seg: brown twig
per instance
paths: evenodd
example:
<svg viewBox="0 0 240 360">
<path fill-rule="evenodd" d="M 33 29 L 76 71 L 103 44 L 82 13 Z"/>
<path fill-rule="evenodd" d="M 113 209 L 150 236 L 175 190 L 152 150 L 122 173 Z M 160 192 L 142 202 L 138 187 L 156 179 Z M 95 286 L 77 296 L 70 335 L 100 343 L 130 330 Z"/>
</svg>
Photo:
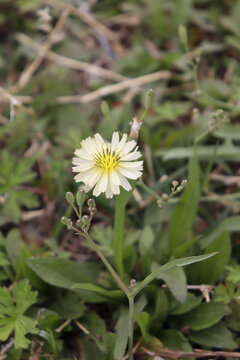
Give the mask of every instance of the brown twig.
<svg viewBox="0 0 240 360">
<path fill-rule="evenodd" d="M 36 71 L 44 59 L 48 50 L 50 49 L 55 40 L 56 35 L 59 33 L 63 26 L 66 19 L 69 15 L 72 7 L 71 6 L 67 6 L 62 13 L 58 20 L 56 25 L 53 30 L 49 34 L 47 39 L 43 46 L 42 50 L 39 54 L 34 60 L 21 75 L 19 80 L 17 84 L 11 90 L 11 92 L 15 92 L 20 88 L 24 87 L 28 82 L 32 76 Z"/>
<path fill-rule="evenodd" d="M 70 6 L 70 10 L 72 14 L 79 18 L 89 26 L 93 28 L 94 30 L 99 32 L 101 33 L 110 40 L 115 42 L 118 38 L 117 34 L 111 31 L 101 23 L 88 13 L 81 10 L 81 9 Z M 59 9 L 64 10 L 66 9 L 66 5 L 62 2 L 55 0 L 44 0 L 44 2 L 48 5 Z"/>
<path fill-rule="evenodd" d="M 14 345 L 15 340 L 13 339 L 12 339 L 1 349 L 0 354 L 0 360 L 6 359 L 5 358 L 6 356 L 5 355 Z"/>
<path fill-rule="evenodd" d="M 154 358 L 157 356 L 161 356 L 167 359 L 173 359 L 171 358 L 178 359 L 183 357 L 184 358 L 194 358 L 215 357 L 219 357 L 240 358 L 240 352 L 222 351 L 211 351 L 199 349 L 194 349 L 193 351 L 189 352 L 180 351 L 168 350 L 164 350 L 156 352 L 153 352 L 142 346 L 141 345 L 140 349 L 144 354 Z"/>
<path fill-rule="evenodd" d="M 125 80 L 116 84 L 104 86 L 95 91 L 89 93 L 84 95 L 60 96 L 56 98 L 56 102 L 59 104 L 84 103 L 88 103 L 96 100 L 108 95 L 116 93 L 122 91 L 126 89 L 140 86 L 146 84 L 154 82 L 160 80 L 166 80 L 170 78 L 171 74 L 169 71 L 161 71 L 143 76 L 137 78 Z M 22 102 L 27 103 L 31 103 L 33 98 L 29 96 L 25 97 L 26 96 L 16 96 L 17 99 L 21 99 Z"/>
<path fill-rule="evenodd" d="M 98 66 L 77 60 L 73 59 L 60 55 L 59 55 L 52 51 L 49 50 L 45 52 L 45 57 L 57 64 L 73 69 L 83 71 L 92 75 L 98 76 L 103 78 L 112 80 L 117 81 L 123 81 L 127 78 L 112 71 L 107 69 L 102 68 Z M 17 34 L 16 39 L 23 44 L 29 46 L 41 54 L 44 52 L 44 46 L 36 42 L 26 35 L 21 33 Z"/>
<path fill-rule="evenodd" d="M 72 319 L 68 319 L 56 329 L 55 332 L 59 333 L 67 326 L 71 323 Z"/>
<path fill-rule="evenodd" d="M 61 104 L 80 103 L 88 103 L 96 100 L 102 97 L 119 92 L 126 89 L 133 87 L 142 85 L 160 80 L 166 80 L 170 78 L 171 74 L 169 71 L 161 71 L 142 76 L 137 78 L 125 80 L 117 84 L 110 85 L 104 86 L 95 91 L 84 95 L 63 96 L 57 98 L 57 103 Z"/>
</svg>

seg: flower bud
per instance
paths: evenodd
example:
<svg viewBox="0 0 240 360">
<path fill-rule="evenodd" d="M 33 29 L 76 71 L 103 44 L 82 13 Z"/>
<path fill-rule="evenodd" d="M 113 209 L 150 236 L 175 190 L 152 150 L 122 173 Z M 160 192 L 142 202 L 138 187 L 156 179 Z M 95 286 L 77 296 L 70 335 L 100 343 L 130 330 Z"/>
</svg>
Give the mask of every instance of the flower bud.
<svg viewBox="0 0 240 360">
<path fill-rule="evenodd" d="M 65 196 L 67 201 L 70 205 L 73 205 L 74 203 L 74 197 L 72 193 L 71 192 L 67 192 Z"/>
<path fill-rule="evenodd" d="M 89 224 L 90 219 L 88 215 L 84 215 L 80 221 L 80 222 L 82 229 L 85 229 Z"/>
<path fill-rule="evenodd" d="M 95 199 L 89 198 L 91 199 L 88 199 L 87 203 L 90 209 L 91 208 L 96 208 L 96 204 L 94 200 Z"/>
<path fill-rule="evenodd" d="M 105 115 L 106 117 L 107 113 L 108 115 L 110 111 L 109 108 L 108 103 L 106 101 L 102 101 L 101 106 L 101 110 L 104 116 Z"/>
<path fill-rule="evenodd" d="M 162 193 L 162 198 L 163 202 L 167 202 L 169 197 L 165 192 L 163 195 Z"/>
<path fill-rule="evenodd" d="M 178 28 L 178 32 L 179 38 L 181 42 L 184 46 L 187 46 L 188 44 L 188 38 L 186 29 L 184 25 L 180 24 Z"/>
<path fill-rule="evenodd" d="M 153 90 L 151 89 L 149 89 L 146 94 L 145 103 L 145 108 L 148 109 L 150 108 L 153 102 L 154 94 Z"/>
<path fill-rule="evenodd" d="M 80 208 L 83 204 L 85 200 L 86 194 L 85 196 L 85 191 L 83 189 L 79 189 L 78 193 L 77 191 L 76 200 L 79 207 L 80 205 Z"/>
</svg>

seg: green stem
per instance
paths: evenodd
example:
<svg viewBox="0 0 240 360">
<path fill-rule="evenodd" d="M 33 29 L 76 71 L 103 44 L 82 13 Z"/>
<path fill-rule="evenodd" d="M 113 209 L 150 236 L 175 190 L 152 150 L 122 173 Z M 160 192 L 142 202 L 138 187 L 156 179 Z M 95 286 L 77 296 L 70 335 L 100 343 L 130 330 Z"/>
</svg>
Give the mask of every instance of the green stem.
<svg viewBox="0 0 240 360">
<path fill-rule="evenodd" d="M 116 282 L 126 295 L 128 297 L 130 296 L 130 292 L 126 285 L 123 283 L 119 276 L 108 261 L 105 257 L 101 250 L 100 250 L 91 237 L 85 229 L 84 234 L 84 235 L 90 244 L 93 249 L 97 254 L 105 265 L 115 280 Z"/>
<path fill-rule="evenodd" d="M 153 190 L 141 181 L 138 181 L 136 185 L 142 188 L 147 192 L 152 195 L 152 196 L 158 200 L 161 200 L 162 199 L 161 196 L 160 196 Z"/>
<path fill-rule="evenodd" d="M 124 236 L 124 230 L 125 214 L 125 210 L 127 202 L 131 194 L 131 192 L 122 191 L 120 195 L 116 196 L 116 203 L 114 219 L 114 230 L 113 241 L 114 257 L 117 270 L 120 276 L 121 277 L 122 277 L 124 272 L 123 262 L 123 258 Z"/>
<path fill-rule="evenodd" d="M 133 360 L 133 343 L 134 325 L 134 296 L 131 294 L 132 295 L 128 296 L 129 304 L 129 339 L 128 346 L 129 360 Z"/>
</svg>

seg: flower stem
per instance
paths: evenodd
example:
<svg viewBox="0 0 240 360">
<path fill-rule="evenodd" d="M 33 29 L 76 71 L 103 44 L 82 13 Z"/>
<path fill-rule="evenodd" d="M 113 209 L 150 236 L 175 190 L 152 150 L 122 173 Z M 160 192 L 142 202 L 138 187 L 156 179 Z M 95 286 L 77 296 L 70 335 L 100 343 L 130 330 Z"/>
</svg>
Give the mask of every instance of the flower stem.
<svg viewBox="0 0 240 360">
<path fill-rule="evenodd" d="M 141 180 L 137 182 L 136 185 L 142 188 L 147 192 L 152 195 L 152 196 L 158 200 L 161 200 L 162 199 L 161 196 L 160 196 L 153 190 L 145 184 L 141 181 Z"/>
<path fill-rule="evenodd" d="M 129 290 L 127 287 L 120 278 L 119 276 L 108 261 L 105 257 L 101 250 L 100 250 L 91 237 L 85 229 L 84 234 L 85 238 L 87 239 L 93 249 L 97 254 L 100 258 L 111 274 L 119 286 L 126 295 L 128 297 L 131 295 Z"/>
<path fill-rule="evenodd" d="M 128 296 L 129 306 L 129 337 L 128 348 L 129 360 L 133 360 L 133 343 L 134 325 L 134 296 L 131 294 L 132 295 Z"/>
<path fill-rule="evenodd" d="M 124 272 L 123 261 L 124 236 L 125 211 L 126 206 L 127 202 L 131 195 L 131 191 L 128 192 L 122 189 L 120 195 L 116 196 L 116 203 L 114 219 L 114 230 L 113 241 L 114 257 L 117 270 L 120 276 L 121 277 L 122 277 Z"/>
</svg>

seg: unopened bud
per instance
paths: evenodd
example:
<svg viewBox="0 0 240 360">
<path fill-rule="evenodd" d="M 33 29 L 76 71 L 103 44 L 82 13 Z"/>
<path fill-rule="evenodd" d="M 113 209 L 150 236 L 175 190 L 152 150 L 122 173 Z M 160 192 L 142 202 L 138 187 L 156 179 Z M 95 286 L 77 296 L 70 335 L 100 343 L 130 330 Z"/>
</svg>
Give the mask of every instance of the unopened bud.
<svg viewBox="0 0 240 360">
<path fill-rule="evenodd" d="M 154 94 L 153 90 L 151 89 L 149 89 L 146 94 L 145 103 L 145 108 L 148 109 L 150 108 L 153 102 Z"/>
<path fill-rule="evenodd" d="M 162 200 L 165 202 L 167 202 L 169 197 L 165 192 L 162 196 Z"/>
<path fill-rule="evenodd" d="M 89 221 L 90 219 L 88 215 L 84 215 L 80 221 L 81 222 L 81 226 L 82 228 L 86 228 L 89 224 Z"/>
<path fill-rule="evenodd" d="M 76 199 L 78 206 L 82 206 L 85 200 L 86 194 L 85 196 L 85 191 L 82 189 L 81 189 L 77 192 Z"/>
<path fill-rule="evenodd" d="M 131 279 L 129 287 L 131 289 L 135 288 L 137 284 L 137 281 L 135 279 Z"/>
<path fill-rule="evenodd" d="M 73 225 L 71 219 L 69 219 L 63 216 L 61 219 L 62 224 L 66 225 L 68 229 L 71 229 Z"/>
<path fill-rule="evenodd" d="M 104 101 L 102 101 L 101 106 L 101 110 L 104 116 L 105 114 L 105 116 L 110 112 L 109 108 L 108 103 Z"/>
<path fill-rule="evenodd" d="M 72 193 L 71 192 L 67 192 L 65 196 L 67 201 L 70 205 L 73 205 L 74 203 L 74 197 Z"/>
<path fill-rule="evenodd" d="M 96 206 L 95 200 L 91 198 L 89 199 L 88 199 L 87 203 L 90 209 L 91 208 L 95 208 Z"/>
<path fill-rule="evenodd" d="M 91 215 L 95 214 L 97 212 L 97 208 L 95 207 L 89 207 L 89 211 Z"/>
<path fill-rule="evenodd" d="M 177 180 L 173 180 L 172 183 L 173 189 L 175 189 L 179 184 L 179 182 Z"/>
<path fill-rule="evenodd" d="M 157 204 L 158 208 L 162 209 L 163 208 L 163 204 L 162 200 L 157 200 Z"/>
<path fill-rule="evenodd" d="M 67 217 L 63 216 L 61 219 L 61 223 L 65 225 L 69 225 L 68 224 L 69 219 Z"/>
<path fill-rule="evenodd" d="M 184 25 L 180 24 L 178 28 L 178 32 L 179 38 L 183 45 L 186 46 L 187 46 L 188 42 L 188 38 L 186 29 Z"/>
</svg>

